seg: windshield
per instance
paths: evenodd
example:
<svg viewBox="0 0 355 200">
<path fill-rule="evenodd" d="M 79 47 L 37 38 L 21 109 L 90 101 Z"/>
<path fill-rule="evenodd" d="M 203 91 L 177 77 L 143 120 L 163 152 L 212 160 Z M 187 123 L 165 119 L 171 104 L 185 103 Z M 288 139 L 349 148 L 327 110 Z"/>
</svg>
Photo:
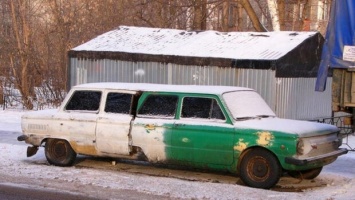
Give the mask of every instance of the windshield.
<svg viewBox="0 0 355 200">
<path fill-rule="evenodd" d="M 231 92 L 223 94 L 223 97 L 226 103 L 228 108 L 232 114 L 234 119 L 238 120 L 239 119 L 253 118 L 260 117 L 270 117 L 270 116 L 274 117 L 276 115 L 275 114 L 266 103 L 259 94 L 254 91 L 233 91 L 235 92 Z"/>
</svg>

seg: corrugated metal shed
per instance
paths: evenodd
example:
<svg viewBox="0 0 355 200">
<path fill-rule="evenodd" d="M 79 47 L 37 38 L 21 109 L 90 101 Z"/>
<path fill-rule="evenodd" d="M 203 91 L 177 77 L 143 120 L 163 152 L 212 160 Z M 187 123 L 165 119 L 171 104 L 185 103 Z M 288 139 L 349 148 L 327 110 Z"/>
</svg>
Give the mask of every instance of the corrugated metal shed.
<svg viewBox="0 0 355 200">
<path fill-rule="evenodd" d="M 318 93 L 313 91 L 315 80 L 320 58 L 321 46 L 324 40 L 319 33 L 311 32 L 273 32 L 263 33 L 239 32 L 223 33 L 214 31 L 196 32 L 191 32 L 179 30 L 150 28 L 128 27 L 124 26 L 97 37 L 92 40 L 73 49 L 69 53 L 70 64 L 69 75 L 70 86 L 92 82 L 127 82 L 177 84 L 210 85 L 220 85 L 249 87 L 258 91 L 278 116 L 286 118 L 301 119 L 311 119 L 331 116 L 331 93 L 329 89 L 323 93 Z"/>
</svg>

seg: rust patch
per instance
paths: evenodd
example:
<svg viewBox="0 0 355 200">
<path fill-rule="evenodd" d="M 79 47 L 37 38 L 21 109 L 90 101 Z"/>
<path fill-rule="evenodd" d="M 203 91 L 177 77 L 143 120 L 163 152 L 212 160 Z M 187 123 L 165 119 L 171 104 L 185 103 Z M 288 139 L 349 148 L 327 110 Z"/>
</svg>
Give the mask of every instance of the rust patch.
<svg viewBox="0 0 355 200">
<path fill-rule="evenodd" d="M 256 141 L 258 145 L 265 146 L 272 145 L 272 140 L 273 142 L 274 137 L 271 133 L 267 131 L 262 131 L 264 132 L 258 132 L 258 137 L 257 141 Z"/>
<path fill-rule="evenodd" d="M 243 142 L 243 139 L 239 139 L 239 142 L 235 145 L 233 149 L 241 152 L 246 149 L 249 143 Z"/>
<path fill-rule="evenodd" d="M 91 145 L 81 145 L 74 141 L 70 141 L 70 144 L 72 148 L 73 148 L 75 152 L 80 153 L 78 154 L 91 155 L 95 156 L 99 155 L 97 151 L 95 146 Z"/>
<path fill-rule="evenodd" d="M 155 125 L 153 124 L 148 124 L 143 127 L 145 128 L 147 133 L 150 133 L 150 131 L 155 130 Z"/>
</svg>

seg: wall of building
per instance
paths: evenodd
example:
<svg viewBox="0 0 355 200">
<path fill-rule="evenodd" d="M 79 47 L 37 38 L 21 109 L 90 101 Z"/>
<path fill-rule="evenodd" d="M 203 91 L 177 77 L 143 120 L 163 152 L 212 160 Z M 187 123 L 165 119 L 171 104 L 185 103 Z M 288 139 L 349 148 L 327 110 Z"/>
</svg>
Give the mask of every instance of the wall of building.
<svg viewBox="0 0 355 200">
<path fill-rule="evenodd" d="M 324 92 L 315 92 L 315 86 L 316 78 L 278 78 L 276 82 L 276 99 L 275 103 L 277 104 L 276 111 L 279 116 L 283 116 L 286 118 L 296 119 L 311 120 L 330 117 L 332 115 L 331 104 L 331 96 L 332 78 L 328 77 L 326 89 Z"/>
<path fill-rule="evenodd" d="M 279 117 L 295 119 L 314 119 L 320 117 L 331 117 L 331 77 L 328 83 L 326 92 L 315 92 L 314 87 L 316 78 L 275 78 L 275 71 L 271 70 L 244 69 L 236 68 L 225 68 L 214 66 L 190 66 L 167 63 L 147 62 L 134 62 L 104 59 L 97 60 L 70 58 L 70 86 L 86 83 L 97 82 L 125 82 L 148 83 L 191 85 L 216 85 L 237 86 L 253 88 L 260 94 Z"/>
</svg>

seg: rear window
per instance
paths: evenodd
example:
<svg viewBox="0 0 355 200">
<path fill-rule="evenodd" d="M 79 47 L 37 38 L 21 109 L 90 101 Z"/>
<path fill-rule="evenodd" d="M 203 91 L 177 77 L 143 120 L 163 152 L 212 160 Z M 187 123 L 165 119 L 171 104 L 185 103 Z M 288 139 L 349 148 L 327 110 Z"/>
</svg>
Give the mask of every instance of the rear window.
<svg viewBox="0 0 355 200">
<path fill-rule="evenodd" d="M 176 107 L 177 109 L 178 98 L 177 96 L 169 95 L 150 95 L 146 99 L 138 113 L 140 115 L 155 117 L 156 116 L 158 117 L 173 118 L 175 117 Z"/>
<path fill-rule="evenodd" d="M 105 106 L 105 112 L 112 113 L 130 114 L 131 110 L 131 106 L 133 94 L 119 93 L 108 93 Z"/>
</svg>

